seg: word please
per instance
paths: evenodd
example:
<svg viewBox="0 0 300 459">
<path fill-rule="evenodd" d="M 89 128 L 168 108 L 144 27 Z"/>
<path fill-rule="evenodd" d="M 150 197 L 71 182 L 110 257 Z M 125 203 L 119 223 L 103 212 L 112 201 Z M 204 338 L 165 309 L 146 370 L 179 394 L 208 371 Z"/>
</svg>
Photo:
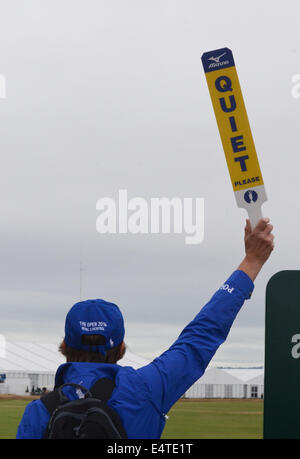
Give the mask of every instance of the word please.
<svg viewBox="0 0 300 459">
<path fill-rule="evenodd" d="M 171 198 L 151 198 L 149 203 L 145 198 L 136 197 L 128 200 L 128 195 L 127 190 L 119 190 L 118 202 L 111 198 L 106 197 L 98 200 L 96 204 L 96 208 L 100 213 L 96 221 L 96 229 L 100 234 L 104 234 L 108 233 L 113 234 L 124 234 L 128 233 L 135 234 L 146 234 L 150 233 L 155 234 L 171 234 L 169 233 L 179 234 L 186 233 L 185 244 L 200 244 L 204 238 L 204 198 L 185 198 L 181 199 L 177 197 Z"/>
</svg>

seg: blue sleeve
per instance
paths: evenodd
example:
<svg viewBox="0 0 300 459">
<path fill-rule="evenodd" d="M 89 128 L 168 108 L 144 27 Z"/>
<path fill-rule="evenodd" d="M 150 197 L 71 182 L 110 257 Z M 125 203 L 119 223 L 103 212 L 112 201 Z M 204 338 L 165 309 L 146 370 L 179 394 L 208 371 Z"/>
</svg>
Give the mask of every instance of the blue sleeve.
<svg viewBox="0 0 300 459">
<path fill-rule="evenodd" d="M 35 400 L 27 405 L 24 412 L 22 419 L 18 427 L 16 439 L 39 439 L 43 438 L 50 417 L 49 413 L 43 403 L 39 400 Z"/>
<path fill-rule="evenodd" d="M 220 345 L 225 341 L 236 316 L 246 299 L 250 298 L 254 286 L 252 280 L 242 271 L 238 270 L 233 273 L 195 317 L 183 330 L 178 338 L 170 348 L 148 365 L 139 369 L 139 373 L 149 388 L 155 402 L 164 413 L 168 412 L 171 407 L 186 391 L 192 384 L 200 378 Z"/>
</svg>

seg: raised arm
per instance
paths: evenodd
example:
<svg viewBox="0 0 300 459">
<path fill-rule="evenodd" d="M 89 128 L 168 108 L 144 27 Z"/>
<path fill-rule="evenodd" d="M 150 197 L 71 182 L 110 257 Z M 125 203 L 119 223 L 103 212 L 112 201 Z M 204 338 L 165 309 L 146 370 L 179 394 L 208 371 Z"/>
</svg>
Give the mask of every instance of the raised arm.
<svg viewBox="0 0 300 459">
<path fill-rule="evenodd" d="M 138 370 L 148 387 L 159 409 L 167 413 L 171 407 L 190 386 L 202 376 L 207 366 L 220 345 L 225 341 L 235 318 L 245 300 L 250 298 L 254 286 L 253 281 L 270 255 L 274 246 L 273 242 L 272 227 L 269 223 L 269 219 L 262 219 L 253 231 L 251 231 L 250 223 L 247 219 L 244 238 L 246 255 L 242 262 L 229 278 L 216 292 L 211 299 L 196 316 L 183 330 L 178 338 L 170 348 L 148 365 Z"/>
</svg>

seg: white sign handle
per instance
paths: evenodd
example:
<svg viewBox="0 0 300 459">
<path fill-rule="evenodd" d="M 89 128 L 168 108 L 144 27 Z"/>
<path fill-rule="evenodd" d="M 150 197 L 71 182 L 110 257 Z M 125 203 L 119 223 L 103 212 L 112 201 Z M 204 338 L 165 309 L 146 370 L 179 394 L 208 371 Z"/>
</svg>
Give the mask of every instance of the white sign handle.
<svg viewBox="0 0 300 459">
<path fill-rule="evenodd" d="M 263 185 L 251 189 L 247 189 L 236 191 L 235 195 L 238 207 L 246 209 L 250 220 L 252 231 L 262 217 L 263 219 L 262 210 L 262 205 L 267 199 L 265 189 Z"/>
<path fill-rule="evenodd" d="M 246 211 L 247 210 L 250 221 L 252 232 L 256 225 L 258 224 L 259 220 L 263 218 L 261 206 L 259 205 L 255 205 L 251 207 L 247 207 Z"/>
</svg>

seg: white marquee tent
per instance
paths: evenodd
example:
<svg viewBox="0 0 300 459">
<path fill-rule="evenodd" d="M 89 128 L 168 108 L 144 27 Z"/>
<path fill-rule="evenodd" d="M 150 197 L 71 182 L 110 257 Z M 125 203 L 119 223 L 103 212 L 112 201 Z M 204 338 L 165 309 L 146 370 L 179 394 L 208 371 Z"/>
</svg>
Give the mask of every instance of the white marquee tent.
<svg viewBox="0 0 300 459">
<path fill-rule="evenodd" d="M 6 377 L 0 385 L 0 393 L 7 393 L 23 395 L 31 391 L 33 387 L 36 388 L 51 390 L 54 384 L 54 378 L 57 367 L 66 361 L 58 351 L 58 346 L 54 344 L 49 344 L 22 342 L 6 342 L 5 351 L 4 355 L 0 356 L 0 375 L 4 373 Z M 185 398 L 261 398 L 263 395 L 264 373 L 263 368 L 228 368 L 208 367 L 205 373 L 185 394 Z M 123 366 L 130 366 L 136 369 L 149 363 L 147 360 L 127 350 L 124 358 L 118 363 Z"/>
<path fill-rule="evenodd" d="M 11 393 L 20 395 L 24 395 L 26 392 L 31 391 L 33 387 L 42 389 L 44 387 L 48 390 L 53 389 L 55 373 L 59 365 L 65 363 L 65 359 L 58 351 L 58 346 L 53 344 L 41 344 L 25 342 L 6 342 L 3 354 L 0 358 L 0 374 L 5 374 L 6 378 L 0 385 L 0 393 Z M 130 366 L 136 369 L 148 363 L 144 358 L 138 356 L 127 350 L 123 359 L 118 362 L 123 366 Z"/>
<path fill-rule="evenodd" d="M 264 390 L 264 368 L 222 368 L 212 367 L 207 369 L 204 375 L 186 392 L 185 397 L 188 398 L 262 398 Z"/>
</svg>

